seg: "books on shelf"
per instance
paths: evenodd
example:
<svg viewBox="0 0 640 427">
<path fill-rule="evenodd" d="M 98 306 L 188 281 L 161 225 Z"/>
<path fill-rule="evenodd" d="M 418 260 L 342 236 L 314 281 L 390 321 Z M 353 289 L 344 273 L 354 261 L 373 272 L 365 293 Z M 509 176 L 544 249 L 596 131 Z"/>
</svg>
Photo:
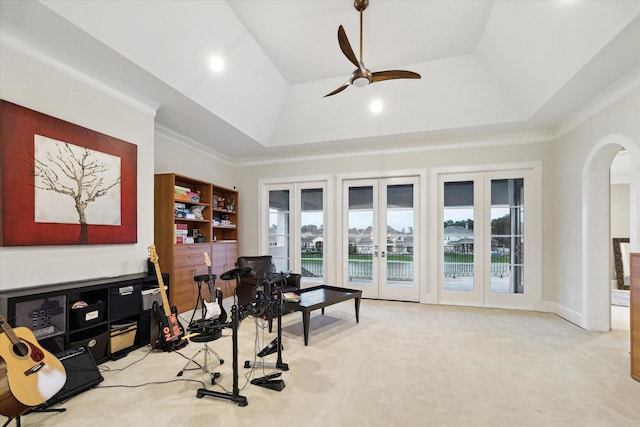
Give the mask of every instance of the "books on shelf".
<svg viewBox="0 0 640 427">
<path fill-rule="evenodd" d="M 192 191 L 191 190 L 191 189 L 187 187 L 176 185 L 175 184 L 174 189 L 175 194 L 185 194 Z"/>
<path fill-rule="evenodd" d="M 181 244 L 186 243 L 185 240 L 187 238 L 188 234 L 188 229 L 187 224 L 174 224 L 174 244 Z"/>
<path fill-rule="evenodd" d="M 174 199 L 188 202 L 199 203 L 201 198 L 200 193 L 194 192 L 189 188 L 176 185 L 174 187 Z"/>
<path fill-rule="evenodd" d="M 189 192 L 190 193 L 182 194 L 175 194 L 174 196 L 175 200 L 183 201 L 188 202 L 195 203 L 199 203 L 201 199 L 200 200 L 200 195 L 199 193 Z"/>
</svg>

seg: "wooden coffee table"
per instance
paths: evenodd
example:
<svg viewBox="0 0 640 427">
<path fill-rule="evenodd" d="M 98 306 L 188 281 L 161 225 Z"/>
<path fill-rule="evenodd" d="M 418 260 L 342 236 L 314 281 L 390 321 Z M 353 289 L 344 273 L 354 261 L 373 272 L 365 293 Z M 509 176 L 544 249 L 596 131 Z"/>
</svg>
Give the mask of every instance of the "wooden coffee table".
<svg viewBox="0 0 640 427">
<path fill-rule="evenodd" d="M 359 310 L 362 291 L 326 285 L 322 285 L 295 291 L 301 298 L 299 302 L 285 302 L 283 308 L 284 312 L 293 311 L 298 311 L 302 312 L 305 347 L 308 343 L 310 316 L 311 312 L 320 308 L 323 315 L 325 307 L 351 299 L 355 299 L 355 308 L 356 322 L 359 323 Z"/>
</svg>

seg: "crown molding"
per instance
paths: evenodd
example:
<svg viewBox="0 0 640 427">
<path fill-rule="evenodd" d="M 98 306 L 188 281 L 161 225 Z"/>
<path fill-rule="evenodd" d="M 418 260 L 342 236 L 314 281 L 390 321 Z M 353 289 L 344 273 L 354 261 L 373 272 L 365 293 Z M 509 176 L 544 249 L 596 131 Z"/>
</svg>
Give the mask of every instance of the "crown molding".
<svg viewBox="0 0 640 427">
<path fill-rule="evenodd" d="M 66 63 L 54 58 L 34 46 L 27 43 L 4 30 L 0 29 L 0 46 L 11 50 L 62 74 L 72 78 L 88 86 L 98 90 L 135 108 L 155 118 L 156 112 L 160 105 L 151 105 L 125 94 L 98 80 L 91 77 Z"/>
<path fill-rule="evenodd" d="M 357 156 L 380 156 L 400 154 L 409 154 L 428 151 L 435 151 L 490 147 L 541 143 L 554 140 L 554 135 L 546 131 L 539 131 L 535 132 L 499 133 L 490 135 L 458 137 L 450 137 L 439 139 L 432 139 L 427 136 L 423 140 L 430 145 L 425 145 L 363 150 L 356 147 L 349 149 L 342 150 L 338 153 L 309 152 L 304 154 L 287 154 L 286 152 L 278 153 L 278 158 L 242 159 L 238 159 L 233 163 L 237 166 L 246 166 L 267 165 L 292 162 L 293 161 L 302 162 L 323 159 L 323 160 Z M 400 139 L 393 144 L 402 144 L 404 140 Z"/>
<path fill-rule="evenodd" d="M 156 124 L 154 127 L 156 135 L 160 135 L 167 139 L 172 143 L 195 151 L 212 159 L 223 163 L 230 166 L 234 166 L 236 165 L 229 156 L 227 156 L 201 142 L 186 136 L 169 128 Z"/>
</svg>

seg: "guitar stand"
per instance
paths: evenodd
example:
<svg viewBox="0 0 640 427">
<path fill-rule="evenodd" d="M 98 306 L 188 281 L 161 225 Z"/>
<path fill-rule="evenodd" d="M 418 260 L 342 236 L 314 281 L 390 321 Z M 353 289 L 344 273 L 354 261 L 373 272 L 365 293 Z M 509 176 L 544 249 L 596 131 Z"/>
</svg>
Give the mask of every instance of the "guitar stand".
<svg viewBox="0 0 640 427">
<path fill-rule="evenodd" d="M 248 405 L 247 398 L 239 394 L 238 377 L 238 329 L 240 321 L 238 307 L 234 304 L 231 309 L 232 315 L 232 320 L 231 325 L 232 329 L 233 365 L 233 388 L 231 393 L 227 393 L 219 392 L 203 388 L 197 389 L 196 397 L 201 399 L 204 395 L 229 400 L 236 403 L 239 406 L 243 407 Z"/>
<path fill-rule="evenodd" d="M 194 279 L 197 283 L 198 290 L 198 294 L 195 307 L 193 311 L 189 322 L 188 329 L 192 328 L 195 325 L 194 320 L 196 313 L 199 307 L 201 312 L 200 319 L 204 320 L 206 316 L 206 308 L 204 304 L 204 299 L 202 295 L 202 286 L 203 282 L 208 281 L 212 277 L 208 275 L 200 275 L 194 276 Z M 213 301 L 215 294 L 210 294 Z M 211 288 L 210 283 L 208 288 Z"/>
<path fill-rule="evenodd" d="M 26 415 L 33 412 L 56 412 L 60 413 L 66 411 L 66 408 L 40 408 L 36 407 L 31 409 L 20 415 L 13 417 L 9 417 L 7 421 L 3 425 L 2 427 L 7 427 L 14 419 L 16 422 L 16 427 L 21 427 L 21 416 Z"/>
</svg>

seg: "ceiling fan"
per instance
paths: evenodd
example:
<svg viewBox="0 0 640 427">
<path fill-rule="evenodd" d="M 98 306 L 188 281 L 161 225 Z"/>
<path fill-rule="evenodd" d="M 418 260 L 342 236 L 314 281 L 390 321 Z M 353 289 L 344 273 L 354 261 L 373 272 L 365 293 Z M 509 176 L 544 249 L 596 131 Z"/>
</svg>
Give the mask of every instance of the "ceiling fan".
<svg viewBox="0 0 640 427">
<path fill-rule="evenodd" d="M 357 67 L 351 75 L 348 81 L 344 83 L 341 87 L 324 96 L 325 97 L 331 96 L 341 92 L 351 85 L 358 87 L 363 87 L 371 83 L 387 80 L 396 79 L 421 79 L 420 75 L 414 72 L 401 70 L 392 70 L 373 72 L 366 68 L 362 60 L 362 41 L 363 13 L 369 4 L 369 0 L 354 0 L 354 7 L 360 14 L 360 56 L 359 61 L 354 53 L 349 42 L 344 29 L 342 25 L 339 26 L 338 33 L 338 40 L 340 48 L 349 61 Z"/>
</svg>

